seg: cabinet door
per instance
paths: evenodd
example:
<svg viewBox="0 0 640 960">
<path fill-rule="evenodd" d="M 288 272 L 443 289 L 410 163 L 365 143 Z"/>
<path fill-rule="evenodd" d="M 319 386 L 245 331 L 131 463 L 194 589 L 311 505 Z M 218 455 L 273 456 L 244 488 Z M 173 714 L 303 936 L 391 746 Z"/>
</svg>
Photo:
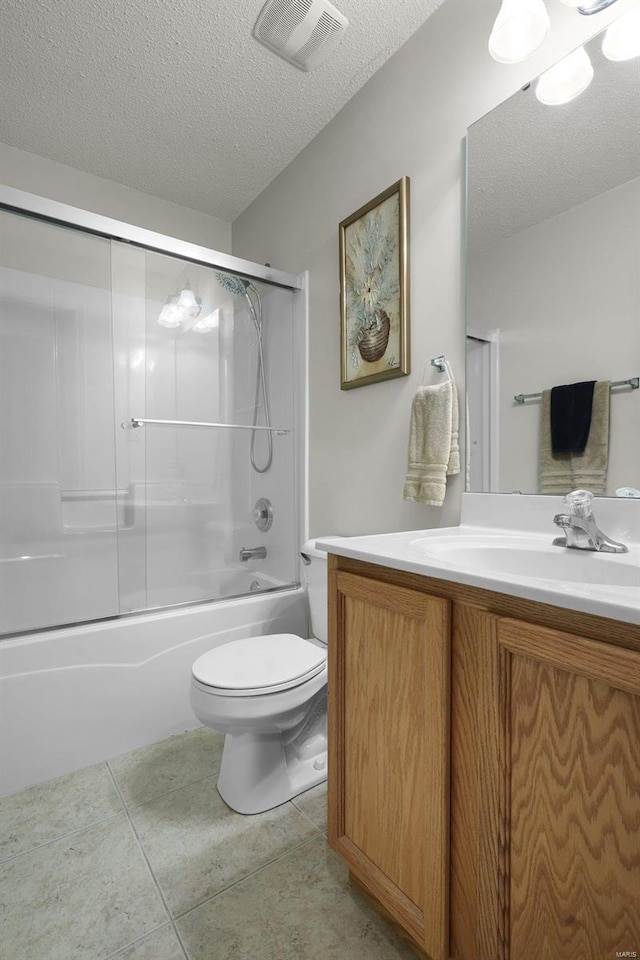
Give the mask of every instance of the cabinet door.
<svg viewBox="0 0 640 960">
<path fill-rule="evenodd" d="M 495 623 L 499 698 L 494 707 L 484 701 L 490 715 L 486 730 L 494 723 L 493 754 L 504 769 L 494 769 L 495 785 L 485 784 L 485 808 L 490 808 L 497 784 L 497 888 L 500 903 L 495 913 L 503 919 L 497 955 L 505 960 L 599 960 L 640 953 L 640 653 L 502 618 Z M 494 895 L 497 889 L 490 879 L 478 892 L 481 901 Z M 479 876 L 491 877 L 486 862 Z"/>
<path fill-rule="evenodd" d="M 444 960 L 448 955 L 448 749 L 449 723 L 449 601 L 347 573 L 332 571 L 330 577 L 329 699 L 329 843 L 347 862 L 352 872 L 433 960 Z"/>
</svg>

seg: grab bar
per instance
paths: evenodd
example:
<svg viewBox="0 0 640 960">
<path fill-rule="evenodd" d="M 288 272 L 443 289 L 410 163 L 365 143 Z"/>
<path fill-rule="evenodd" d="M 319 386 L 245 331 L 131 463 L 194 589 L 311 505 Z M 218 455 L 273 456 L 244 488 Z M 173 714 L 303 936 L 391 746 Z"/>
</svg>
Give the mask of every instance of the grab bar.
<svg viewBox="0 0 640 960">
<path fill-rule="evenodd" d="M 232 424 L 209 422 L 202 422 L 140 418 L 132 417 L 130 423 L 126 421 L 121 424 L 123 428 L 131 427 L 136 428 L 146 424 L 179 426 L 217 428 L 225 429 L 254 430 L 274 432 L 280 435 L 290 434 L 291 430 L 286 428 Z"/>
</svg>

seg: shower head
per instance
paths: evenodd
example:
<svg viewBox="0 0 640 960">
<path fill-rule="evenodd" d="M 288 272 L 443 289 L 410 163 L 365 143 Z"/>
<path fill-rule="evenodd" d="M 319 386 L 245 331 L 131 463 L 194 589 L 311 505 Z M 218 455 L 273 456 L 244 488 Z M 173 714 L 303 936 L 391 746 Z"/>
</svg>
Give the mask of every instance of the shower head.
<svg viewBox="0 0 640 960">
<path fill-rule="evenodd" d="M 255 326 L 259 337 L 261 336 L 262 320 L 262 308 L 260 294 L 252 282 L 238 275 L 224 272 L 218 272 L 217 277 L 218 281 L 225 291 L 235 296 L 244 296 L 247 302 L 252 320 Z M 249 290 L 254 294 L 254 298 L 251 297 Z"/>
<path fill-rule="evenodd" d="M 250 282 L 239 276 L 227 273 L 217 272 L 217 278 L 222 287 L 229 293 L 236 295 L 246 295 L 247 290 L 250 286 Z"/>
</svg>

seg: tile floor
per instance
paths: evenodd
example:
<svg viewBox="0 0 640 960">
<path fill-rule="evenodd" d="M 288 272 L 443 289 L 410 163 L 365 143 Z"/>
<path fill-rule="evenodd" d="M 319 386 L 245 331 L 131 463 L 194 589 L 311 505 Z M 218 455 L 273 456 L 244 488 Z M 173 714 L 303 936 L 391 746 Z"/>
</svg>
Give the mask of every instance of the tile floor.
<svg viewBox="0 0 640 960">
<path fill-rule="evenodd" d="M 216 782 L 223 737 L 202 727 L 99 765 L 84 769 L 0 800 L 0 957 L 4 960 L 415 960 L 414 955 L 347 882 L 347 869 L 326 845 L 326 791 L 323 785 L 268 813 L 246 818 L 231 811 L 218 796 Z"/>
</svg>

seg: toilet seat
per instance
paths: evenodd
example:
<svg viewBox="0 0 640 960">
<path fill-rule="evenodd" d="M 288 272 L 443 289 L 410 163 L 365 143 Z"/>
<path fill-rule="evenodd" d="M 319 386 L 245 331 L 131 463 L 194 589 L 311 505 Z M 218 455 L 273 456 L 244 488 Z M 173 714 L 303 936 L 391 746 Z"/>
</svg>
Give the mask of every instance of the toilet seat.
<svg viewBox="0 0 640 960">
<path fill-rule="evenodd" d="M 215 648 L 199 657 L 193 665 L 193 678 L 211 694 L 230 697 L 263 695 L 291 689 L 302 684 L 316 676 L 326 667 L 326 649 L 315 642 L 290 634 L 274 634 L 266 636 L 255 636 L 233 641 Z"/>
</svg>

